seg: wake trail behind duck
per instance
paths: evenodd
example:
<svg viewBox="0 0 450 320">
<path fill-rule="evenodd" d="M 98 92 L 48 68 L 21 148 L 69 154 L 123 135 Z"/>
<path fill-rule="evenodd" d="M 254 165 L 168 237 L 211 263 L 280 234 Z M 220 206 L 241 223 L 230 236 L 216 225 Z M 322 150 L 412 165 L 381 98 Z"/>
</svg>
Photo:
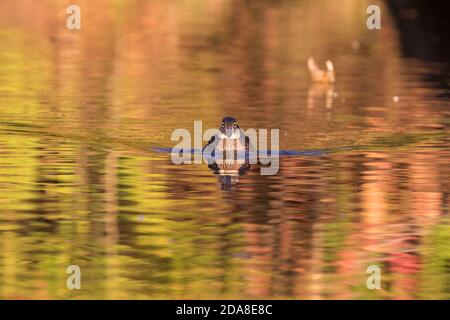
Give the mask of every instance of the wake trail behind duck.
<svg viewBox="0 0 450 320">
<path fill-rule="evenodd" d="M 339 148 L 319 149 L 297 150 L 258 150 L 258 156 L 261 157 L 285 156 L 320 156 L 340 151 L 346 151 L 356 149 L 351 147 L 337 147 Z M 181 152 L 186 155 L 203 154 L 202 149 L 177 149 L 161 147 L 153 147 L 151 148 L 154 152 L 163 153 L 173 153 L 178 154 Z"/>
</svg>

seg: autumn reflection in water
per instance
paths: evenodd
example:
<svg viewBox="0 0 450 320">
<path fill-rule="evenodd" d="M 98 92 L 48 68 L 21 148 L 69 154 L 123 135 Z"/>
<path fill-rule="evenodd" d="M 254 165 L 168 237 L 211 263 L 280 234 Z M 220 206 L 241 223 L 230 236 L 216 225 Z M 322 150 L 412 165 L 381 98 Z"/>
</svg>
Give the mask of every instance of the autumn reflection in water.
<svg viewBox="0 0 450 320">
<path fill-rule="evenodd" d="M 383 7 L 383 28 L 372 32 L 365 27 L 367 0 L 288 1 L 138 1 L 78 0 L 83 11 L 82 30 L 69 32 L 65 27 L 67 1 L 0 1 L 0 299 L 226 298 L 311 299 L 426 298 L 449 299 L 450 223 L 449 210 L 450 152 L 448 83 L 441 81 L 446 65 L 402 57 L 398 32 L 388 7 Z M 173 165 L 169 155 L 152 151 L 152 146 L 171 147 L 170 133 L 177 128 L 192 128 L 193 120 L 202 120 L 205 128 L 214 128 L 225 114 L 239 118 L 242 128 L 280 128 L 280 148 L 288 150 L 326 150 L 330 152 L 281 157 L 279 175 L 262 176 L 255 165 L 228 191 L 206 165 Z M 319 63 L 331 58 L 336 68 L 336 84 L 311 84 L 306 61 L 312 54 Z M 66 266 L 76 264 L 82 269 L 82 290 L 66 289 Z M 378 265 L 382 271 L 382 290 L 367 290 L 367 266 Z"/>
</svg>

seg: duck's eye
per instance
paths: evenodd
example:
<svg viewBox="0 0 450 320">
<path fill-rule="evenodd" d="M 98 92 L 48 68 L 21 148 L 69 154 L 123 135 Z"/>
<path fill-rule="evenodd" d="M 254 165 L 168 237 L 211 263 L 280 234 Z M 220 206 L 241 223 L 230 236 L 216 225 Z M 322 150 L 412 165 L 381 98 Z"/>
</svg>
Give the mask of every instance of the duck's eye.
<svg viewBox="0 0 450 320">
<path fill-rule="evenodd" d="M 236 128 L 237 126 L 237 124 L 235 122 L 233 125 L 233 128 Z"/>
<path fill-rule="evenodd" d="M 224 121 L 223 123 L 222 121 L 222 127 L 226 126 L 225 125 Z"/>
</svg>

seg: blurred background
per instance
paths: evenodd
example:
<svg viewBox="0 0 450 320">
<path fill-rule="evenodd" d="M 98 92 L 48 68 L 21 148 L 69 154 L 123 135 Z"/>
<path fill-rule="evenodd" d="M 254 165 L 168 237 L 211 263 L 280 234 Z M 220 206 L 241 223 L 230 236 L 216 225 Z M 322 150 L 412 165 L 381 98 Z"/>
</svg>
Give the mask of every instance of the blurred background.
<svg viewBox="0 0 450 320">
<path fill-rule="evenodd" d="M 449 5 L 446 1 L 277 0 L 76 0 L 0 0 L 0 298 L 5 299 L 244 299 L 450 299 L 450 202 Z M 320 155 L 282 157 L 278 176 L 260 176 L 257 166 L 240 178 L 233 191 L 226 191 L 206 165 L 172 165 L 169 155 L 154 152 L 151 147 L 172 147 L 171 132 L 179 127 L 193 130 L 193 120 L 202 120 L 204 129 L 218 127 L 223 116 L 235 116 L 242 128 L 280 128 L 280 148 L 292 150 L 324 150 Z M 311 55 L 323 68 L 327 59 L 333 60 L 337 79 L 334 85 L 312 84 L 305 60 Z M 81 30 L 66 30 L 66 6 L 75 3 L 81 7 Z M 366 29 L 366 9 L 371 3 L 381 6 L 381 30 Z M 377 264 L 382 270 L 381 290 L 366 289 L 366 267 Z M 82 290 L 66 289 L 66 267 L 80 265 Z"/>
</svg>

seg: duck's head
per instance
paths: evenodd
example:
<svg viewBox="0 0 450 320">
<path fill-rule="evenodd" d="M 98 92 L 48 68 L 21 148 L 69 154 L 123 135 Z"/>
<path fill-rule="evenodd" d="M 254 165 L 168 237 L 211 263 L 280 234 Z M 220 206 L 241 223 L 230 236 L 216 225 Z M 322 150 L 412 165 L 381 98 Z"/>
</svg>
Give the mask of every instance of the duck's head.
<svg viewBox="0 0 450 320">
<path fill-rule="evenodd" d="M 222 123 L 220 129 L 221 132 L 229 138 L 233 138 L 233 136 L 236 136 L 239 132 L 239 127 L 235 118 L 231 117 L 226 117 L 222 119 Z"/>
</svg>

